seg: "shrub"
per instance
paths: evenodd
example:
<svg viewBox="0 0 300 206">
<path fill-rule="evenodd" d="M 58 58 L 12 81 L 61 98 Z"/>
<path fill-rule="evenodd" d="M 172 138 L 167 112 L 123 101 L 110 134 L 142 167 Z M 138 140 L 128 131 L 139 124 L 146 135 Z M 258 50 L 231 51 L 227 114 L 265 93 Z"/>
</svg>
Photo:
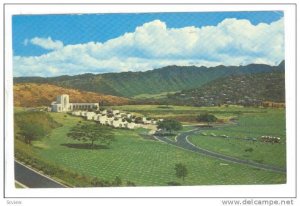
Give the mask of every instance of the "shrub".
<svg viewBox="0 0 300 206">
<path fill-rule="evenodd" d="M 15 138 L 17 139 L 24 140 L 26 144 L 31 144 L 32 141 L 35 140 L 45 137 L 52 131 L 52 129 L 56 128 L 62 125 L 53 120 L 51 116 L 47 113 L 38 111 L 25 111 L 27 112 L 16 113 L 14 117 L 15 117 L 14 125 L 15 129 Z"/>
<path fill-rule="evenodd" d="M 201 115 L 197 116 L 196 120 L 200 122 L 207 122 L 208 126 L 211 122 L 216 122 L 218 120 L 213 114 L 205 113 L 203 114 L 199 114 Z"/>
<path fill-rule="evenodd" d="M 128 181 L 126 183 L 127 186 L 136 186 L 134 182 Z"/>
<path fill-rule="evenodd" d="M 180 183 L 173 181 L 169 182 L 168 181 L 167 185 L 172 186 L 177 186 L 182 185 Z"/>
<path fill-rule="evenodd" d="M 182 129 L 182 125 L 181 122 L 174 120 L 163 120 L 165 121 L 160 121 L 158 124 L 157 128 L 160 129 L 168 131 L 170 134 L 173 131 L 177 131 Z"/>
<path fill-rule="evenodd" d="M 245 152 L 253 152 L 255 150 L 252 148 L 247 148 L 246 147 Z"/>
</svg>

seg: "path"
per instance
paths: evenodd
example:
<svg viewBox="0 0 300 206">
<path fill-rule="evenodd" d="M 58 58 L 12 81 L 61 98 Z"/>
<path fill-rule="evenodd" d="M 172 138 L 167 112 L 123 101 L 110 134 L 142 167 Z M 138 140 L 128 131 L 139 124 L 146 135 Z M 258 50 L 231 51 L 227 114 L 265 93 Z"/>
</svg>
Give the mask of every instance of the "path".
<svg viewBox="0 0 300 206">
<path fill-rule="evenodd" d="M 19 182 L 29 188 L 63 188 L 67 187 L 55 181 L 44 175 L 39 173 L 32 169 L 16 161 L 15 162 L 15 180 Z"/>
<path fill-rule="evenodd" d="M 183 149 L 195 152 L 204 155 L 211 157 L 229 162 L 248 165 L 249 166 L 261 169 L 273 171 L 274 172 L 284 173 L 287 171 L 283 168 L 281 168 L 271 165 L 264 164 L 255 162 L 250 160 L 246 160 L 233 157 L 218 153 L 198 147 L 191 143 L 188 139 L 189 136 L 195 134 L 193 133 L 199 132 L 200 128 L 198 129 L 194 129 L 180 134 L 176 137 L 176 141 L 173 141 L 163 136 L 154 136 L 156 139 L 165 143 L 173 145 Z"/>
</svg>

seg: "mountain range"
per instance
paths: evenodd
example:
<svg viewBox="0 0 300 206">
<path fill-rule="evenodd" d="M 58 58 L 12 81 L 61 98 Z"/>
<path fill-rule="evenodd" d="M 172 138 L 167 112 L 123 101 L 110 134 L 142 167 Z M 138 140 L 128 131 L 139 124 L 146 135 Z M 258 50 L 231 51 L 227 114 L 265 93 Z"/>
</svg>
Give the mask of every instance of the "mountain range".
<svg viewBox="0 0 300 206">
<path fill-rule="evenodd" d="M 72 76 L 67 75 L 54 77 L 14 77 L 14 84 L 26 83 L 47 84 L 55 85 L 59 87 L 104 94 L 130 98 L 135 96 L 149 94 L 149 95 L 170 92 L 174 92 L 198 88 L 216 79 L 249 74 L 267 73 L 280 71 L 283 72 L 285 68 L 283 60 L 279 65 L 273 66 L 262 64 L 251 64 L 244 66 L 223 66 L 223 65 L 212 67 L 180 66 L 169 66 L 143 72 L 128 72 L 116 73 L 94 74 L 89 73 Z"/>
</svg>

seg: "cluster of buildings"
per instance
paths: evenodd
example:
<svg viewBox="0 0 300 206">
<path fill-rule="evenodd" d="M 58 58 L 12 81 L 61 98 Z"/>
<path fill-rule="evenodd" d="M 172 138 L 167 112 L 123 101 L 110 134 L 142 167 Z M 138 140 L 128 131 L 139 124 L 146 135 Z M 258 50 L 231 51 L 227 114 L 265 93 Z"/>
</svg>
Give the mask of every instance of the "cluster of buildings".
<svg viewBox="0 0 300 206">
<path fill-rule="evenodd" d="M 142 127 L 146 128 L 150 125 L 156 125 L 157 121 L 156 120 L 144 117 L 136 117 L 129 113 L 121 112 L 118 110 L 104 110 L 100 111 L 99 108 L 100 108 L 99 103 L 69 103 L 69 95 L 65 94 L 57 96 L 56 101 L 51 103 L 51 112 L 71 112 L 72 115 L 84 117 L 88 120 L 96 121 L 103 125 L 111 126 L 117 128 L 125 128 L 132 129 Z M 162 122 L 162 119 L 158 120 Z"/>
<path fill-rule="evenodd" d="M 103 125 L 111 126 L 117 128 L 123 128 L 132 129 L 136 128 L 143 127 L 146 125 L 156 125 L 157 121 L 152 119 L 149 119 L 145 117 L 136 117 L 129 113 L 120 112 L 119 110 L 103 110 L 101 111 L 94 112 L 84 111 L 74 111 L 73 110 L 72 115 L 79 116 L 86 118 L 86 120 L 90 120 L 98 122 Z"/>
</svg>

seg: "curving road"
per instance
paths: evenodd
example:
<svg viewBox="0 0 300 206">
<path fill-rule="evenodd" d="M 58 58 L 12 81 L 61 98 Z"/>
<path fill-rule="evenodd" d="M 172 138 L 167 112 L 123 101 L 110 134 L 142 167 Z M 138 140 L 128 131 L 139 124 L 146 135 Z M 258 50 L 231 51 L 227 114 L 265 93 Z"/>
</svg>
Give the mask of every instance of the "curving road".
<svg viewBox="0 0 300 206">
<path fill-rule="evenodd" d="M 63 188 L 67 187 L 59 183 L 54 180 L 50 179 L 50 178 L 35 171 L 19 162 L 15 161 L 15 180 L 19 182 L 25 186 L 29 188 Z"/>
<path fill-rule="evenodd" d="M 269 170 L 274 172 L 285 173 L 287 169 L 277 167 L 275 166 L 264 164 L 259 163 L 249 160 L 240 159 L 222 154 L 218 153 L 198 147 L 191 143 L 188 139 L 189 136 L 199 131 L 200 129 L 201 128 L 197 129 L 196 129 L 181 133 L 176 137 L 176 141 L 171 140 L 166 137 L 160 136 L 155 136 L 153 137 L 162 142 L 176 146 L 180 148 L 194 152 L 211 157 L 229 162 L 237 163 L 240 164 L 244 164 L 253 167 L 265 170 Z"/>
</svg>

